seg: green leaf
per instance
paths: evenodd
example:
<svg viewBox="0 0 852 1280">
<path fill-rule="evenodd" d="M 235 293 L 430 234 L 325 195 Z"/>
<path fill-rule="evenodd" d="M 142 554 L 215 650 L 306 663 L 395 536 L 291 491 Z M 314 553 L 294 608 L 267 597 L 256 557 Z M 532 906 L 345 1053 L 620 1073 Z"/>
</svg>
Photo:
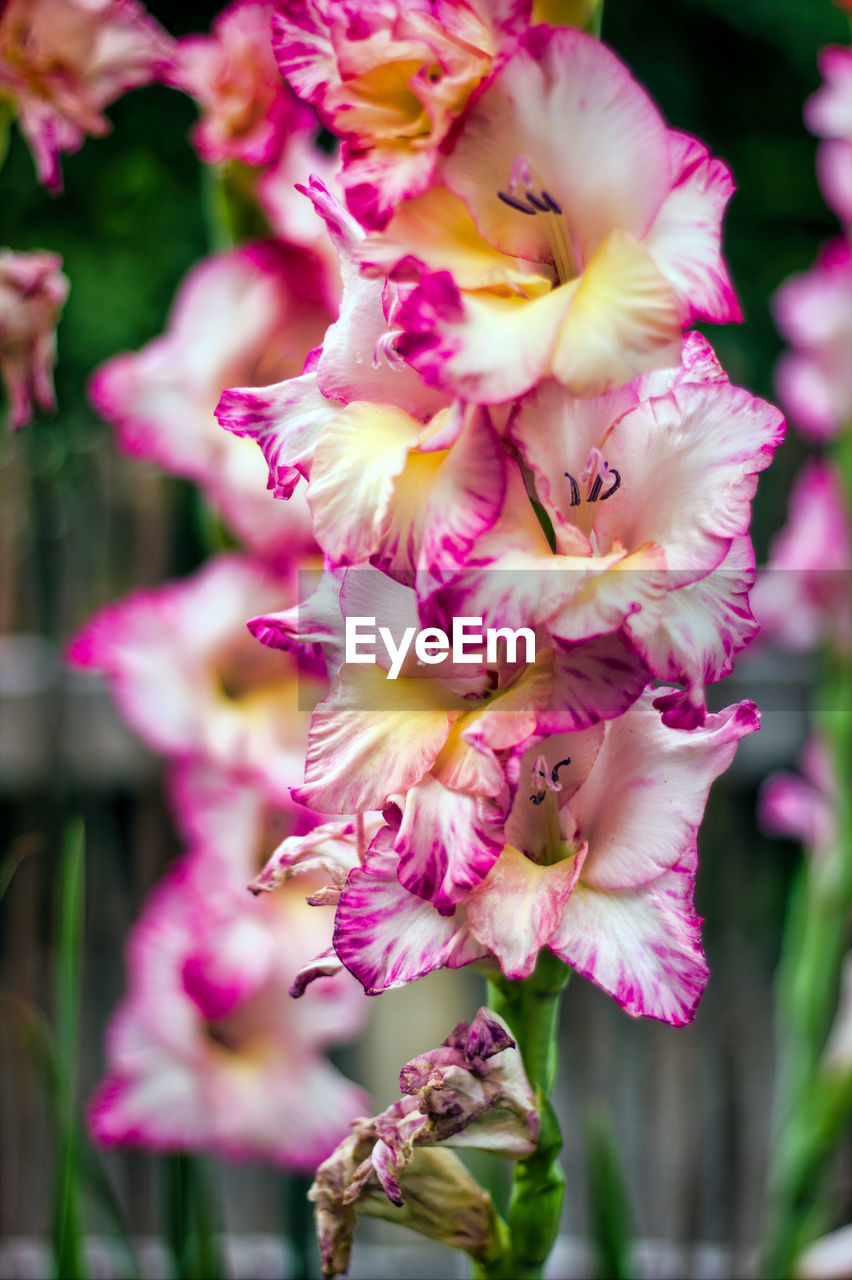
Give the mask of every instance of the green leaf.
<svg viewBox="0 0 852 1280">
<path fill-rule="evenodd" d="M 55 1019 L 56 1053 L 59 1070 L 56 1074 L 55 1093 L 57 1120 L 57 1152 L 52 1244 L 57 1275 L 66 1280 L 82 1280 L 85 1274 L 78 1180 L 78 1135 L 76 1093 L 80 995 L 84 926 L 85 836 L 82 819 L 73 819 L 65 828 L 59 878 L 59 916 Z"/>
<path fill-rule="evenodd" d="M 598 1280 L 624 1280 L 631 1275 L 632 1217 L 615 1134 L 609 1114 L 601 1103 L 587 1110 L 584 1123 L 586 1146 L 589 1226 L 589 1241 L 592 1252 L 593 1276 Z"/>
<path fill-rule="evenodd" d="M 23 1050 L 41 1084 L 48 1106 L 58 1150 L 59 1118 L 59 1102 L 67 1090 L 53 1032 L 43 1012 L 34 1005 L 9 996 L 0 995 L 0 1007 L 21 1039 Z M 89 1140 L 82 1114 L 77 1107 L 75 1117 L 78 1178 L 84 1181 L 93 1200 L 102 1211 L 116 1239 L 120 1242 L 126 1253 L 126 1274 L 136 1280 L 141 1274 L 123 1209 L 100 1156 Z"/>
<path fill-rule="evenodd" d="M 210 1171 L 199 1158 L 185 1153 L 176 1153 L 165 1157 L 163 1164 L 163 1204 L 166 1241 L 173 1258 L 177 1280 L 222 1280 L 226 1273 L 220 1242 L 221 1217 L 219 1204 L 211 1185 Z"/>
</svg>

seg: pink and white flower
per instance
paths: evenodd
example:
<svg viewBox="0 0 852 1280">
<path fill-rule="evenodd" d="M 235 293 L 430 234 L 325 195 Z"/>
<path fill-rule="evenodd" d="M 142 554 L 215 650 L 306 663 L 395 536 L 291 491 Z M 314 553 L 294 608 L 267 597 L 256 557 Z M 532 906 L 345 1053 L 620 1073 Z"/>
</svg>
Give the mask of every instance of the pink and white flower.
<svg viewBox="0 0 852 1280">
<path fill-rule="evenodd" d="M 525 398 L 511 424 L 511 432 L 535 476 L 537 495 L 553 524 L 557 551 L 575 557 L 587 556 L 600 565 L 619 548 L 638 558 L 629 574 L 630 560 L 617 560 L 599 590 L 607 592 L 607 577 L 617 582 L 632 577 L 636 605 L 622 620 L 627 634 L 658 679 L 685 681 L 693 719 L 673 721 L 690 728 L 703 709 L 703 685 L 730 674 L 734 656 L 758 631 L 749 609 L 748 592 L 754 581 L 754 560 L 747 532 L 758 475 L 768 465 L 785 431 L 780 411 L 728 382 L 704 339 L 689 334 L 678 369 L 647 376 L 608 396 L 578 401 L 551 379 Z M 664 574 L 664 594 L 655 602 L 649 591 L 649 570 L 638 562 L 639 552 L 654 547 Z M 548 622 L 557 635 L 561 623 Z"/>
<path fill-rule="evenodd" d="M 528 14 L 530 0 L 500 0 L 497 4 L 476 0 L 361 0 L 357 3 L 321 0 L 289 0 L 276 11 L 274 48 L 281 70 L 296 92 L 315 107 L 326 126 L 343 140 L 341 179 L 351 211 L 368 226 L 383 225 L 399 199 L 424 191 L 431 182 L 441 146 L 478 85 L 498 66 Z"/>
<path fill-rule="evenodd" d="M 23 133 L 34 155 L 39 180 L 53 192 L 61 189 L 60 153 L 78 151 L 87 135 L 102 136 L 111 128 L 103 109 L 128 90 L 146 84 L 168 69 L 173 43 L 136 0 L 7 0 L 0 11 L 0 97 L 11 98 Z"/>
<path fill-rule="evenodd" d="M 69 643 L 68 657 L 72 664 L 104 673 L 121 714 L 150 747 L 172 758 L 202 758 L 254 781 L 285 802 L 302 773 L 308 715 L 299 708 L 320 696 L 323 684 L 300 673 L 293 658 L 260 646 L 249 634 L 244 621 L 258 605 L 280 603 L 288 585 L 256 562 L 234 555 L 216 557 L 193 576 L 152 590 L 140 590 L 98 612 Z"/>
<path fill-rule="evenodd" d="M 510 802 L 501 764 L 509 750 L 527 738 L 542 722 L 555 731 L 575 730 L 620 713 L 636 699 L 648 681 L 647 668 L 615 636 L 580 651 L 567 647 L 555 650 L 544 635 L 532 662 L 524 652 L 489 659 L 484 652 L 471 664 L 456 665 L 450 660 L 426 668 L 411 650 L 390 680 L 392 649 L 377 651 L 375 665 L 344 661 L 312 719 L 303 786 L 293 790 L 296 800 L 324 812 L 346 814 L 387 809 L 393 828 L 392 844 L 399 859 L 398 878 L 410 891 L 443 908 L 450 908 L 487 874 L 502 846 L 501 826 Z M 415 591 L 367 567 L 347 570 L 335 601 L 330 592 L 318 633 L 308 619 L 306 640 L 317 634 L 328 655 L 341 649 L 332 636 L 346 617 L 374 617 L 396 640 L 419 629 Z M 300 638 L 283 616 L 252 622 L 252 629 L 269 644 L 289 647 Z"/>
<path fill-rule="evenodd" d="M 59 255 L 43 251 L 21 253 L 0 249 L 0 371 L 9 401 L 8 423 L 13 432 L 31 422 L 35 406 L 46 412 L 56 408 L 53 374 L 56 357 L 56 327 L 70 287 L 67 277 L 61 272 L 62 260 Z"/>
<path fill-rule="evenodd" d="M 310 841 L 319 817 L 288 797 L 270 792 L 261 779 L 253 779 L 239 769 L 228 768 L 202 756 L 188 756 L 171 762 L 168 774 L 168 798 L 178 831 L 191 857 L 201 859 L 214 887 L 230 886 L 240 895 L 268 860 L 270 848 L 281 848 L 291 842 Z"/>
<path fill-rule="evenodd" d="M 301 371 L 306 346 L 321 339 L 334 308 L 336 290 L 322 261 L 312 254 L 274 241 L 215 255 L 190 270 L 177 295 L 166 332 L 138 352 L 114 356 L 95 373 L 90 386 L 91 399 L 100 414 L 113 424 L 124 451 L 197 482 L 222 516 L 251 549 L 271 559 L 284 559 L 313 544 L 307 510 L 298 502 L 290 511 L 264 492 L 266 471 L 254 448 L 220 429 L 213 414 L 221 391 L 233 380 L 259 386 Z"/>
<path fill-rule="evenodd" d="M 848 425 L 852 415 L 852 251 L 844 240 L 836 239 L 825 247 L 814 267 L 785 281 L 773 299 L 773 313 L 777 328 L 794 349 L 783 354 L 776 368 L 776 386 L 779 398 L 804 436 L 816 440 L 832 438 Z"/>
<path fill-rule="evenodd" d="M 271 47 L 273 0 L 235 0 L 216 17 L 210 36 L 194 35 L 177 40 L 169 82 L 195 99 L 201 110 L 201 118 L 193 131 L 192 140 L 202 159 L 209 163 L 234 159 L 253 166 L 274 162 L 292 133 L 316 128 L 313 113 L 296 99 L 281 78 Z"/>
<path fill-rule="evenodd" d="M 719 248 L 721 218 L 734 187 L 728 170 L 696 140 L 667 129 L 655 106 L 612 52 L 578 30 L 530 28 L 514 53 L 472 105 L 439 171 L 441 185 L 400 204 L 384 231 L 369 238 L 359 254 L 369 270 L 418 283 L 395 314 L 396 350 L 431 383 L 483 404 L 510 401 L 550 375 L 575 395 L 596 395 L 677 359 L 682 328 L 692 320 L 731 321 L 740 314 Z"/>
<path fill-rule="evenodd" d="M 364 230 L 315 176 L 304 191 L 325 223 L 339 259 L 344 292 L 338 317 L 326 333 L 320 350 L 312 354 L 301 376 L 260 388 L 235 387 L 225 391 L 215 412 L 220 424 L 235 435 L 252 439 L 260 446 L 269 470 L 269 486 L 277 498 L 290 498 L 302 477 L 309 478 L 315 451 L 326 430 L 345 406 L 357 401 L 390 406 L 424 424 L 449 403 L 447 396 L 426 386 L 416 372 L 397 359 L 389 360 L 389 310 L 394 292 L 384 282 L 363 277 L 354 256 L 365 235 Z"/>
<path fill-rule="evenodd" d="M 328 1154 L 370 1102 L 362 1090 L 339 1074 L 322 1056 L 320 1047 L 348 1039 L 361 1029 L 366 1009 L 362 995 L 347 975 L 320 978 L 310 988 L 317 998 L 295 1004 L 286 994 L 303 959 L 323 942 L 324 922 L 292 888 L 260 901 L 222 881 L 218 859 L 207 860 L 197 852 L 177 863 L 151 897 L 131 936 L 128 952 L 129 991 L 109 1027 L 107 1045 L 108 1069 L 89 1107 L 89 1125 L 96 1139 L 106 1145 L 133 1143 L 160 1150 L 212 1150 L 234 1158 L 262 1158 L 307 1172 Z"/>
<path fill-rule="evenodd" d="M 808 128 L 819 137 L 826 139 L 820 146 L 817 157 L 817 173 L 823 195 L 827 203 L 844 223 L 852 223 L 852 48 L 828 47 L 819 52 L 819 66 L 823 79 L 822 87 L 806 102 L 804 116 Z"/>
<path fill-rule="evenodd" d="M 650 690 L 621 717 L 576 733 L 536 734 L 513 750 L 506 775 L 515 796 L 504 827 L 504 847 L 484 878 L 450 911 L 407 891 L 401 883 L 392 826 L 379 831 L 363 864 L 350 872 L 337 907 L 334 940 L 335 953 L 371 994 L 402 985 L 440 967 L 456 968 L 494 956 L 508 978 L 521 979 L 531 972 L 541 947 L 547 947 L 614 997 L 627 1012 L 680 1025 L 691 1020 L 708 976 L 692 900 L 697 861 L 696 835 L 712 780 L 730 765 L 739 739 L 759 727 L 753 703 L 735 704 L 692 731 L 667 727 L 654 709 Z"/>
<path fill-rule="evenodd" d="M 827 642 L 845 650 L 852 647 L 852 592 L 849 587 L 852 570 L 852 532 L 840 478 L 830 462 L 811 457 L 796 477 L 789 497 L 787 522 L 771 543 L 769 563 L 761 573 L 753 595 L 755 613 L 764 635 L 782 648 L 798 653 L 811 652 Z"/>
<path fill-rule="evenodd" d="M 762 785 L 759 800 L 759 813 L 761 825 L 769 834 L 793 839 L 801 843 L 809 853 L 818 857 L 831 848 L 836 839 L 839 790 L 828 747 L 820 738 L 813 736 L 805 744 L 798 761 L 798 774 L 783 772 L 770 775 Z"/>
</svg>

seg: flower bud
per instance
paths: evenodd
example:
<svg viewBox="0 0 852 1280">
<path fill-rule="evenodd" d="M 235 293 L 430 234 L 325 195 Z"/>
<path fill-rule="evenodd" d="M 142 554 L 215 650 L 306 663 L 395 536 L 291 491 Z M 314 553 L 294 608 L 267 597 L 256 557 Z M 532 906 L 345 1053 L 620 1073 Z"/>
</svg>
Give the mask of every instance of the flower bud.
<svg viewBox="0 0 852 1280">
<path fill-rule="evenodd" d="M 391 1203 L 374 1174 L 369 1133 L 373 1121 L 357 1121 L 351 1134 L 319 1168 L 308 1197 L 316 1204 L 317 1227 L 324 1277 L 333 1277 L 347 1272 L 358 1213 L 398 1223 L 450 1247 L 464 1250 L 482 1261 L 502 1247 L 505 1230 L 489 1194 L 481 1188 L 454 1153 L 440 1149 L 420 1149 L 413 1154 L 400 1179 L 402 1196 L 400 1204 Z"/>
<path fill-rule="evenodd" d="M 534 1152 L 540 1127 L 535 1101 L 516 1046 L 503 1020 L 483 1007 L 470 1024 L 462 1020 L 440 1047 L 412 1060 L 401 1070 L 400 1083 L 404 1095 L 378 1116 L 356 1121 L 349 1136 L 319 1169 L 309 1196 L 317 1205 L 316 1216 L 325 1276 L 335 1276 L 347 1270 L 357 1211 L 395 1221 L 482 1259 L 501 1249 L 505 1228 L 491 1201 L 455 1156 L 445 1149 L 432 1149 L 438 1144 L 473 1147 L 514 1159 L 526 1158 Z"/>
</svg>

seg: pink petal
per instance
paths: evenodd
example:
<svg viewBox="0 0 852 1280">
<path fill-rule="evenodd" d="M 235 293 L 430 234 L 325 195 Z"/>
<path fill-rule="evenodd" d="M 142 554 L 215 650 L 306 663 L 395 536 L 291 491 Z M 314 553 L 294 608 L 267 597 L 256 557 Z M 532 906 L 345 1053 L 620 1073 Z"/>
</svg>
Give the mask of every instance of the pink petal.
<svg viewBox="0 0 852 1280">
<path fill-rule="evenodd" d="M 732 671 L 734 656 L 754 638 L 759 629 L 750 609 L 749 594 L 755 580 L 754 554 L 748 534 L 735 537 L 722 563 L 705 577 L 668 593 L 661 620 L 646 630 L 643 626 L 643 614 L 633 615 L 626 624 L 627 631 L 657 679 L 666 681 L 685 682 L 698 686 L 721 679 Z"/>
<path fill-rule="evenodd" d="M 693 908 L 694 860 L 671 869 L 649 884 L 630 890 L 603 893 L 580 882 L 568 902 L 562 923 L 550 944 L 552 949 L 579 972 L 604 989 L 632 1016 L 653 1017 L 679 1027 L 690 1022 L 709 976 L 700 941 L 700 921 Z"/>
<path fill-rule="evenodd" d="M 430 769 L 445 742 L 453 721 L 465 705 L 463 699 L 449 697 L 437 681 L 427 678 L 389 680 L 380 666 L 347 664 L 341 668 L 329 694 L 314 712 L 305 769 L 305 785 L 293 791 L 297 800 L 325 812 L 349 813 L 384 807 L 390 795 L 407 791 Z"/>
<path fill-rule="evenodd" d="M 504 975 L 512 980 L 527 978 L 534 968 L 540 949 L 548 943 L 560 926 L 567 903 L 576 883 L 582 863 L 582 857 L 567 859 L 552 866 L 539 866 L 508 844 L 485 878 L 465 901 L 465 911 L 472 933 L 498 958 Z"/>
<path fill-rule="evenodd" d="M 393 846 L 399 857 L 398 877 L 401 885 L 440 910 L 453 907 L 488 873 L 503 845 L 502 824 L 508 805 L 508 799 L 502 807 L 487 797 L 450 789 L 428 775 L 408 791 L 404 799 L 401 823 Z"/>
<path fill-rule="evenodd" d="M 673 185 L 657 215 L 645 242 L 646 247 L 677 293 L 683 323 L 689 323 L 695 318 L 723 323 L 742 320 L 742 316 L 727 269 L 720 253 L 721 224 L 725 209 L 734 191 L 733 175 L 722 161 L 711 157 L 706 147 L 696 139 L 672 131 L 669 135 L 672 155 Z"/>
<path fill-rule="evenodd" d="M 319 391 L 315 372 L 261 389 L 235 388 L 224 391 L 216 408 L 216 417 L 221 427 L 239 436 L 249 437 L 259 444 L 269 469 L 269 486 L 278 498 L 289 499 L 302 476 L 309 476 L 314 452 L 327 424 L 340 412 L 341 402 L 327 398 Z"/>
<path fill-rule="evenodd" d="M 570 812 L 590 850 L 582 875 L 584 886 L 605 892 L 631 890 L 654 880 L 665 871 L 682 863 L 692 848 L 712 781 L 731 764 L 739 739 L 759 727 L 755 704 L 745 701 L 707 718 L 703 726 L 690 731 L 664 727 L 652 704 L 656 691 L 648 691 L 622 716 L 606 723 L 606 735 L 592 772 L 570 801 Z"/>
<path fill-rule="evenodd" d="M 487 953 L 469 931 L 460 908 L 451 916 L 443 916 L 429 903 L 405 890 L 397 879 L 397 858 L 383 847 L 390 841 L 380 836 L 364 867 L 351 872 L 337 911 L 334 944 L 337 954 L 370 994 L 401 986 L 438 968 L 459 968 L 483 957 Z"/>
</svg>

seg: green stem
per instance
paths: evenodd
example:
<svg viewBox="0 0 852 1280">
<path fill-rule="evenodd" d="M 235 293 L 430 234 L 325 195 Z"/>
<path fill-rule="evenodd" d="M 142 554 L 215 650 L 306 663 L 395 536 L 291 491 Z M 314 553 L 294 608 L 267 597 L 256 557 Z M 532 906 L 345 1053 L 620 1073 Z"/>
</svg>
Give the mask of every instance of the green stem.
<svg viewBox="0 0 852 1280">
<path fill-rule="evenodd" d="M 219 1248 L 220 1221 L 218 1199 L 210 1184 L 209 1171 L 199 1157 L 183 1153 L 175 1153 L 163 1157 L 163 1202 L 165 1235 L 177 1280 L 219 1280 L 225 1273 L 224 1259 Z"/>
<path fill-rule="evenodd" d="M 73 1280 L 85 1275 L 81 1211 L 77 1173 L 78 1162 L 76 1096 L 82 959 L 84 942 L 85 834 L 82 819 L 73 819 L 64 831 L 59 887 L 59 916 L 55 1022 L 57 1059 L 62 1068 L 57 1083 L 57 1170 L 53 1230 L 53 1253 L 58 1276 Z"/>
<path fill-rule="evenodd" d="M 600 40 L 602 36 L 602 25 L 604 4 L 604 0 L 600 0 L 596 3 L 592 0 L 593 6 L 584 28 L 587 32 Z"/>
<path fill-rule="evenodd" d="M 533 975 L 522 981 L 500 980 L 489 984 L 489 1005 L 506 1020 L 517 1042 L 529 1081 L 538 1094 L 541 1127 L 535 1152 L 515 1166 L 508 1217 L 510 1237 L 509 1251 L 482 1273 L 491 1280 L 510 1275 L 515 1280 L 539 1280 L 558 1234 L 564 1191 L 564 1175 L 557 1159 L 563 1142 L 550 1100 L 557 1064 L 557 1036 L 561 996 L 570 975 L 570 968 L 549 952 L 543 950 Z"/>
<path fill-rule="evenodd" d="M 10 142 L 11 126 L 15 116 L 15 107 L 11 98 L 4 96 L 0 96 L 0 169 L 4 164 L 8 153 Z"/>
</svg>

